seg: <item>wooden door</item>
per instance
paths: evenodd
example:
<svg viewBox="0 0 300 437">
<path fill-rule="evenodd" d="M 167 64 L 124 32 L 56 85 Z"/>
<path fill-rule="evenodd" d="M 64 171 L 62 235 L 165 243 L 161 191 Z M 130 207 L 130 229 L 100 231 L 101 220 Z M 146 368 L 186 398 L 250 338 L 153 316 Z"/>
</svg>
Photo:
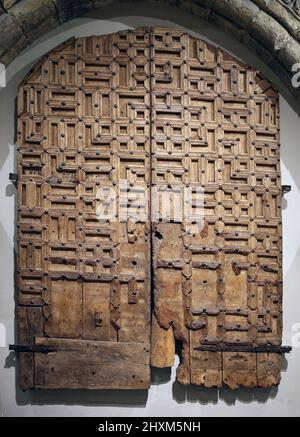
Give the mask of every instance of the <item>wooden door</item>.
<svg viewBox="0 0 300 437">
<path fill-rule="evenodd" d="M 204 213 L 202 227 L 190 228 L 198 214 L 178 217 L 171 208 L 168 221 L 164 214 L 165 203 L 158 200 L 153 232 L 153 261 L 155 306 L 152 327 L 152 365 L 160 367 L 173 366 L 176 339 L 182 347 L 181 363 L 177 370 L 177 381 L 183 384 L 196 384 L 211 387 L 226 384 L 233 388 L 243 385 L 249 387 L 259 386 L 267 387 L 280 381 L 280 352 L 289 349 L 281 348 L 282 314 L 281 200 L 279 144 L 278 94 L 267 80 L 256 71 L 223 51 L 177 30 L 154 28 L 151 33 L 152 143 L 152 187 L 177 192 L 189 191 L 188 198 L 183 197 L 182 202 L 191 202 L 191 212 L 202 201 Z M 202 197 L 196 196 L 198 187 L 202 188 Z"/>
<path fill-rule="evenodd" d="M 55 49 L 36 66 L 21 85 L 18 98 L 18 140 L 19 144 L 18 161 L 19 190 L 18 205 L 18 342 L 20 347 L 20 384 L 22 388 L 148 388 L 150 381 L 149 355 L 150 351 L 150 295 L 149 282 L 150 228 L 147 202 L 140 205 L 146 215 L 146 219 L 137 220 L 134 214 L 121 220 L 114 213 L 123 215 L 124 207 L 130 206 L 129 212 L 137 208 L 137 194 L 149 191 L 149 149 L 150 113 L 148 33 L 145 29 L 100 37 L 78 38 Z"/>
<path fill-rule="evenodd" d="M 182 345 L 181 363 L 177 371 L 178 383 L 209 386 L 268 386 L 279 382 L 282 314 L 281 231 L 281 194 L 279 160 L 278 94 L 260 74 L 223 51 L 174 29 L 153 28 L 122 32 L 107 36 L 73 39 L 49 53 L 30 73 L 20 86 L 18 98 L 18 221 L 17 251 L 18 287 L 17 307 L 20 384 L 23 388 L 148 388 L 150 384 L 150 332 L 151 282 L 153 286 L 151 361 L 153 366 L 168 367 L 174 363 L 175 341 Z M 173 197 L 170 210 L 165 212 L 166 203 L 159 196 L 170 192 Z M 197 221 L 197 212 L 202 200 L 204 214 L 202 222 Z M 190 207 L 178 209 L 182 202 Z"/>
</svg>

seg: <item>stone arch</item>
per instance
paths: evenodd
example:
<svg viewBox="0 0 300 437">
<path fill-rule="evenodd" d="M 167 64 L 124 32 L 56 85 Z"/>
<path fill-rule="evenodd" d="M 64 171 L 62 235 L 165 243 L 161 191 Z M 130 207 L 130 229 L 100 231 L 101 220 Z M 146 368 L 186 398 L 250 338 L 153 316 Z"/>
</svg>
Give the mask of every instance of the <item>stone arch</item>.
<svg viewBox="0 0 300 437">
<path fill-rule="evenodd" d="M 292 66 L 300 61 L 300 0 L 190 0 L 186 1 L 178 0 L 156 0 L 157 5 L 167 4 L 175 10 L 181 10 L 214 24 L 221 28 L 254 52 L 273 70 L 291 96 L 298 102 L 300 90 L 292 86 Z M 37 2 L 33 0 L 0 0 L 0 62 L 7 66 L 27 47 L 46 32 L 54 29 L 62 24 L 96 10 L 117 4 L 117 0 L 88 0 L 84 2 L 80 0 L 41 0 Z M 142 5 L 150 2 L 140 0 L 135 3 Z"/>
</svg>

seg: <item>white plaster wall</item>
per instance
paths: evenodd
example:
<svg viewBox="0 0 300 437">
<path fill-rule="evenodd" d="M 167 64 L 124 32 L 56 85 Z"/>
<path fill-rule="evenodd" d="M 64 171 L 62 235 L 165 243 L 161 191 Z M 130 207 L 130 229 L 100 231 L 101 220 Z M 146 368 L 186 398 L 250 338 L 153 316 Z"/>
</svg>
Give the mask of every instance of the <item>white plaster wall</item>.
<svg viewBox="0 0 300 437">
<path fill-rule="evenodd" d="M 168 369 L 153 371 L 151 388 L 148 392 L 130 391 L 44 391 L 22 392 L 15 387 L 15 355 L 8 352 L 8 344 L 14 342 L 14 251 L 15 189 L 8 179 L 8 174 L 15 171 L 15 149 L 14 142 L 15 120 L 15 102 L 17 86 L 26 73 L 39 57 L 61 42 L 72 36 L 82 36 L 110 33 L 124 29 L 147 25 L 157 25 L 175 27 L 183 27 L 192 34 L 218 44 L 236 56 L 260 69 L 281 89 L 281 85 L 271 71 L 262 65 L 260 61 L 237 42 L 206 23 L 201 23 L 193 17 L 179 13 L 175 16 L 173 8 L 148 9 L 139 10 L 139 5 L 128 5 L 115 11 L 107 9 L 84 18 L 74 20 L 42 38 L 23 53 L 7 70 L 7 86 L 0 91 L 0 310 L 0 342 L 5 327 L 5 347 L 0 347 L 0 416 L 184 416 L 280 416 L 300 416 L 300 347 L 295 347 L 292 353 L 287 355 L 281 382 L 278 388 L 267 390 L 240 389 L 233 392 L 225 388 L 220 390 L 181 386 L 175 382 L 175 368 L 178 364 L 178 359 L 171 374 Z M 287 101 L 281 96 L 282 183 L 292 185 L 292 192 L 285 196 L 283 214 L 284 232 L 284 344 L 291 345 L 293 340 L 293 327 L 300 331 L 300 298 L 299 294 L 300 264 L 300 233 L 299 229 L 300 217 L 300 129 L 299 118 Z M 119 17 L 112 18 L 117 12 Z"/>
</svg>

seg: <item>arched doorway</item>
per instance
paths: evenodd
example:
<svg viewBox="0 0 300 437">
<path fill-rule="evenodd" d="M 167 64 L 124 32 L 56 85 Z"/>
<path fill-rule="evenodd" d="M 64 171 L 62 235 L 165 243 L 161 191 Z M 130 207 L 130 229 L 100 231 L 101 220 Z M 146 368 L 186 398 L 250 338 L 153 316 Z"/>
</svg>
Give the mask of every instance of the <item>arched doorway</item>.
<svg viewBox="0 0 300 437">
<path fill-rule="evenodd" d="M 150 353 L 153 366 L 172 366 L 176 339 L 183 343 L 183 357 L 177 373 L 178 382 L 210 386 L 269 386 L 279 381 L 281 344 L 281 200 L 277 92 L 260 74 L 223 51 L 175 29 L 145 28 L 106 36 L 97 36 L 72 40 L 55 49 L 38 64 L 21 85 L 18 98 L 19 118 L 19 225 L 18 260 L 19 292 L 18 307 L 21 384 L 23 388 L 148 388 L 150 383 Z M 164 202 L 158 202 L 156 222 L 151 221 L 154 205 L 152 193 L 158 189 L 188 190 L 191 216 L 177 218 L 172 212 L 162 221 Z M 193 211 L 198 205 L 197 187 L 202 187 L 204 198 L 204 224 L 199 232 L 190 232 L 188 226 L 194 222 Z M 152 318 L 152 342 L 150 346 L 150 312 L 151 288 L 154 295 L 154 314 Z M 120 217 L 124 205 L 134 216 Z M 99 221 L 99 208 L 103 214 Z"/>
</svg>

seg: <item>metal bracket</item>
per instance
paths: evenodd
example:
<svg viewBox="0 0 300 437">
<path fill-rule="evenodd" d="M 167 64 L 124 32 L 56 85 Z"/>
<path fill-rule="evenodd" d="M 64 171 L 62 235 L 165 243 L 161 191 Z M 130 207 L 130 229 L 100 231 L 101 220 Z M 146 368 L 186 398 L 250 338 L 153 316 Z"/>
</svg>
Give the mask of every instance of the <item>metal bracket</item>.
<svg viewBox="0 0 300 437">
<path fill-rule="evenodd" d="M 291 185 L 282 185 L 282 191 L 283 195 L 291 191 Z"/>
<path fill-rule="evenodd" d="M 9 173 L 9 179 L 16 188 L 17 188 L 18 184 L 18 175 L 15 173 Z"/>
<path fill-rule="evenodd" d="M 9 350 L 13 350 L 16 352 L 24 352 L 41 353 L 56 352 L 57 350 L 55 348 L 43 345 L 14 345 L 10 344 L 9 346 Z"/>
<path fill-rule="evenodd" d="M 275 346 L 269 345 L 261 346 L 239 345 L 231 345 L 223 344 L 215 345 L 217 344 L 205 345 L 201 345 L 193 349 L 200 351 L 233 352 L 265 352 L 281 354 L 291 352 L 292 347 L 288 346 Z"/>
</svg>

